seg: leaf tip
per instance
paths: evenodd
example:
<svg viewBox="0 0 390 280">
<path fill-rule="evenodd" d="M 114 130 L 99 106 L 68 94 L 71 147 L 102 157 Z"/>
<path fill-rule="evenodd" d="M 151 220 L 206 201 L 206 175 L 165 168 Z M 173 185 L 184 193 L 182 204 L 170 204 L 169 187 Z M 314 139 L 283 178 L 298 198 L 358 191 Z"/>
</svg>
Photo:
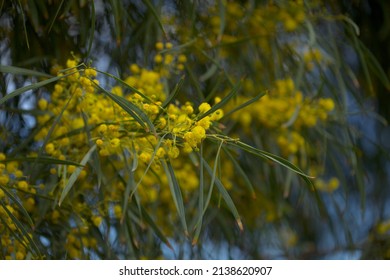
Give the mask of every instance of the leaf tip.
<svg viewBox="0 0 390 280">
<path fill-rule="evenodd" d="M 236 222 L 241 232 L 243 232 L 244 229 L 243 226 L 241 219 L 237 219 Z"/>
</svg>

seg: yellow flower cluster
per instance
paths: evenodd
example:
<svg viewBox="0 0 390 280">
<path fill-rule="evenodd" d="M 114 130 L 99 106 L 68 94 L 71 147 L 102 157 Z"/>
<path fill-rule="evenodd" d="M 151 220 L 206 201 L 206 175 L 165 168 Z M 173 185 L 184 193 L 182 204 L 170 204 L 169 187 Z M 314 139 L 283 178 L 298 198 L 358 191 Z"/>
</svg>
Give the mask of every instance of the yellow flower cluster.
<svg viewBox="0 0 390 280">
<path fill-rule="evenodd" d="M 42 98 L 38 100 L 37 107 L 44 113 L 37 118 L 40 130 L 35 136 L 35 142 L 44 143 L 43 150 L 48 156 L 62 160 L 80 162 L 91 146 L 96 145 L 101 169 L 94 169 L 93 165 L 88 165 L 81 170 L 73 189 L 74 199 L 64 202 L 83 219 L 76 229 L 67 232 L 66 250 L 68 258 L 84 258 L 94 250 L 96 241 L 86 239 L 94 229 L 99 227 L 104 219 L 121 219 L 124 214 L 122 207 L 127 181 L 131 181 L 136 188 L 137 195 L 146 206 L 149 202 L 167 206 L 160 209 L 162 218 L 157 223 L 164 227 L 164 215 L 174 208 L 166 174 L 161 165 L 161 161 L 170 160 L 185 197 L 198 187 L 199 177 L 187 155 L 198 148 L 212 126 L 224 116 L 222 109 L 207 113 L 213 107 L 208 103 L 202 103 L 197 106 L 190 102 L 173 102 L 163 105 L 168 95 L 163 80 L 166 76 L 159 65 L 150 71 L 135 64 L 130 66 L 131 74 L 123 79 L 125 84 L 115 85 L 108 92 L 99 86 L 96 70 L 79 64 L 77 60 L 71 59 L 66 63 L 67 70 L 58 73 L 64 77 L 54 85 L 50 99 Z M 54 198 L 60 195 L 70 177 L 76 171 L 76 166 L 68 165 L 50 166 L 50 175 L 58 184 L 43 187 L 44 191 Z M 46 219 L 54 224 L 71 222 L 70 212 L 61 206 L 46 212 Z M 96 196 L 98 182 L 95 175 L 98 171 L 108 185 L 103 188 L 104 200 L 97 205 L 90 204 L 81 198 Z M 127 104 L 135 114 L 131 114 L 111 98 L 113 95 L 122 100 L 122 104 Z M 136 116 L 153 124 L 153 130 L 146 130 L 143 125 Z M 186 59 L 182 54 L 173 59 L 183 64 Z M 28 201 L 27 209 L 33 209 L 33 201 Z M 159 43 L 155 46 L 159 50 L 165 46 Z M 215 104 L 219 102 L 221 98 L 215 98 Z M 84 232 L 79 231 L 80 227 L 84 228 Z M 171 48 L 168 43 L 165 48 Z"/>
<path fill-rule="evenodd" d="M 173 73 L 178 73 L 185 69 L 185 63 L 187 62 L 187 58 L 184 54 L 174 55 L 172 53 L 173 44 L 169 42 L 165 43 L 161 42 L 157 42 L 155 47 L 158 52 L 154 57 L 155 69 L 164 77 L 169 77 Z"/>
<path fill-rule="evenodd" d="M 24 208 L 31 214 L 35 211 L 35 200 L 36 188 L 28 183 L 24 175 L 17 162 L 12 161 L 8 162 L 5 154 L 0 153 L 0 199 L 1 203 L 0 210 L 0 229 L 1 235 L 0 258 L 5 259 L 25 259 L 27 253 L 26 248 L 30 243 L 27 236 L 20 234 L 15 219 L 22 221 L 26 221 L 25 214 L 22 213 L 20 207 L 12 197 L 20 199 Z"/>
<path fill-rule="evenodd" d="M 296 154 L 304 145 L 304 138 L 301 134 L 301 130 L 313 128 L 320 122 L 325 122 L 328 118 L 335 106 L 334 101 L 330 98 L 320 98 L 314 99 L 304 96 L 302 92 L 295 88 L 294 81 L 290 78 L 282 80 L 277 80 L 273 89 L 267 94 L 260 99 L 260 100 L 243 111 L 232 116 L 243 125 L 242 126 L 247 128 L 255 124 L 259 124 L 265 129 L 269 129 L 276 133 L 276 141 L 282 150 L 284 155 Z M 240 104 L 247 100 L 242 98 Z"/>
<path fill-rule="evenodd" d="M 322 43 L 320 48 L 315 38 L 309 38 L 307 26 L 316 28 L 314 19 L 322 8 L 319 1 L 300 1 L 223 1 L 206 4 L 200 13 L 200 28 L 190 29 L 183 24 L 178 24 L 178 19 L 171 19 L 178 31 L 179 40 L 191 43 L 191 55 L 206 65 L 218 66 L 223 65 L 229 74 L 234 73 L 236 80 L 245 77 L 242 88 L 243 95 L 235 97 L 236 104 L 230 103 L 228 111 L 251 100 L 261 92 L 268 92 L 262 98 L 232 115 L 234 126 L 231 131 L 238 138 L 255 141 L 258 146 L 288 159 L 298 165 L 307 173 L 312 173 L 312 169 L 318 167 L 323 152 L 317 149 L 320 141 L 325 141 L 323 137 L 317 137 L 321 130 L 325 131 L 330 127 L 333 116 L 337 116 L 334 99 L 318 95 L 311 91 L 322 88 L 320 75 L 332 62 L 327 60 L 327 52 L 332 53 Z M 336 179 L 330 181 L 318 179 L 319 190 L 326 192 L 337 189 Z M 270 221 L 281 214 L 275 214 L 281 205 L 274 205 L 264 208 L 269 216 L 266 220 Z M 189 143 L 196 143 L 197 139 L 189 133 L 186 137 Z M 210 74 L 204 78 L 210 81 L 219 77 Z M 226 161 L 223 160 L 221 169 L 225 171 Z M 261 210 L 252 212 L 260 215 Z M 319 172 L 315 177 L 322 177 Z M 293 81 L 300 81 L 298 85 Z"/>
<path fill-rule="evenodd" d="M 238 1 L 227 1 L 225 2 L 216 2 L 212 4 L 205 9 L 206 13 L 201 13 L 202 33 L 196 43 L 199 49 L 204 49 L 205 46 L 218 45 L 219 54 L 223 57 L 230 60 L 241 57 L 238 51 L 243 49 L 236 47 L 237 43 L 248 51 L 247 44 L 241 44 L 249 39 L 266 54 L 272 54 L 272 41 L 283 33 L 289 33 L 297 31 L 303 24 L 307 17 L 307 11 L 303 1 L 272 1 L 266 4 L 262 4 L 242 3 Z M 191 40 L 193 35 L 192 30 L 183 25 L 175 23 L 182 40 L 188 41 Z M 198 59 L 204 59 L 201 55 Z M 221 14 L 225 15 L 222 18 Z"/>
</svg>

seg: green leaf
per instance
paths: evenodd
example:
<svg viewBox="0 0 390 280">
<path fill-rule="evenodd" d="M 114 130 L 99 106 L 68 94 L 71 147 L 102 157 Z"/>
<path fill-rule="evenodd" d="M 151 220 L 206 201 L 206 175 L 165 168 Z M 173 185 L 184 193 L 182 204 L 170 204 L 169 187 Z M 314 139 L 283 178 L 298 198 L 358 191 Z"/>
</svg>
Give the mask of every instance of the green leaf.
<svg viewBox="0 0 390 280">
<path fill-rule="evenodd" d="M 198 214 L 199 212 L 198 218 L 195 224 L 195 232 L 192 240 L 192 244 L 193 246 L 197 244 L 200 234 L 202 226 L 204 214 L 204 167 L 202 159 L 200 162 L 199 184 L 199 191 L 198 210 Z M 200 158 L 203 158 L 203 145 L 201 142 L 200 146 L 200 150 L 199 152 Z"/>
<path fill-rule="evenodd" d="M 240 230 L 241 230 L 242 232 L 243 228 L 242 222 L 237 209 L 234 203 L 226 189 L 218 177 L 215 177 L 215 173 L 204 159 L 202 159 L 203 162 L 206 170 L 210 175 L 211 176 L 215 178 L 215 183 L 218 189 L 228 208 L 233 215 Z"/>
<path fill-rule="evenodd" d="M 85 166 L 88 161 L 90 160 L 91 156 L 96 148 L 96 145 L 93 145 L 85 155 L 81 161 L 79 167 L 77 167 L 70 177 L 65 186 L 64 189 L 61 194 L 58 205 L 59 204 L 60 206 L 66 196 L 69 192 L 78 178 L 80 174 L 83 169 L 84 168 L 80 166 Z"/>
<path fill-rule="evenodd" d="M 244 171 L 240 165 L 230 152 L 225 148 L 227 147 L 223 147 L 223 149 L 225 153 L 233 164 L 235 169 L 238 173 L 237 175 L 244 180 L 244 183 L 250 192 L 253 199 L 256 199 L 256 194 L 253 186 L 245 171 Z"/>
<path fill-rule="evenodd" d="M 226 139 L 225 142 L 226 144 L 243 150 L 254 155 L 267 160 L 270 160 L 282 166 L 283 166 L 299 175 L 305 182 L 309 189 L 313 194 L 318 204 L 318 207 L 322 214 L 326 214 L 326 209 L 312 181 L 309 179 L 314 178 L 304 173 L 300 168 L 293 164 L 289 161 L 279 156 L 273 154 L 253 147 L 240 141 L 231 139 Z"/>
<path fill-rule="evenodd" d="M 164 235 L 156 224 L 150 216 L 146 210 L 142 205 L 141 207 L 141 213 L 143 218 L 146 222 L 147 224 L 151 226 L 158 238 L 164 243 L 172 250 L 173 250 L 173 248 L 170 243 L 166 236 Z"/>
<path fill-rule="evenodd" d="M 211 180 L 208 194 L 202 213 L 203 216 L 206 211 L 210 202 L 214 185 L 217 178 L 216 175 L 217 168 L 219 161 L 220 153 L 223 142 L 224 141 L 221 141 L 219 146 L 217 152 L 214 162 L 214 166 L 211 176 Z M 203 162 L 203 156 L 201 159 L 201 162 Z M 204 166 L 204 163 L 203 164 Z"/>
<path fill-rule="evenodd" d="M 223 118 L 225 118 L 238 111 L 241 110 L 246 107 L 257 101 L 267 93 L 264 92 L 259 94 L 253 98 L 241 104 L 225 114 L 224 114 Z"/>
<path fill-rule="evenodd" d="M 34 76 L 41 77 L 45 77 L 50 78 L 54 76 L 44 73 L 28 69 L 12 66 L 4 65 L 0 65 L 0 72 L 13 74 L 18 75 Z"/>
<path fill-rule="evenodd" d="M 4 160 L 0 161 L 1 162 L 14 162 L 12 161 L 19 162 L 31 162 L 45 164 L 67 165 L 71 165 L 83 167 L 79 163 L 72 161 L 66 160 L 62 160 L 46 156 L 40 156 L 38 157 L 23 157 L 7 158 Z"/>
<path fill-rule="evenodd" d="M 21 12 L 23 25 L 24 33 L 26 41 L 27 48 L 30 49 L 29 41 L 28 37 L 28 33 L 26 27 L 26 23 L 25 25 L 26 21 L 25 14 L 24 15 L 23 7 L 20 1 L 21 0 L 18 0 L 19 6 Z M 34 15 L 32 15 L 33 20 L 31 21 L 34 21 Z M 32 11 L 31 12 L 32 14 Z"/>
<path fill-rule="evenodd" d="M 166 174 L 171 192 L 172 197 L 180 219 L 182 225 L 186 236 L 188 236 L 188 232 L 185 214 L 185 210 L 181 190 L 170 161 L 161 161 Z"/>
<path fill-rule="evenodd" d="M 0 105 L 1 105 L 6 102 L 6 101 L 19 95 L 29 90 L 34 90 L 42 87 L 49 84 L 57 81 L 64 78 L 65 77 L 73 74 L 77 72 L 78 71 L 76 71 L 60 76 L 55 77 L 39 82 L 20 88 L 7 95 L 0 99 Z"/>
<path fill-rule="evenodd" d="M 143 0 L 143 1 L 148 8 L 152 13 L 158 24 L 158 25 L 162 31 L 165 38 L 168 38 L 167 34 L 162 23 L 160 18 L 153 4 L 148 0 Z"/>
<path fill-rule="evenodd" d="M 162 108 L 166 108 L 172 101 L 177 95 L 179 92 L 184 82 L 184 76 L 182 76 L 180 80 L 176 85 L 173 91 L 172 92 L 166 99 L 163 103 L 162 106 Z"/>
<path fill-rule="evenodd" d="M 110 0 L 112 10 L 113 14 L 114 22 L 114 29 L 116 37 L 116 44 L 119 45 L 121 41 L 121 18 L 122 20 L 121 13 L 121 8 L 120 1 L 112 0 Z"/>
<path fill-rule="evenodd" d="M 91 3 L 91 25 L 89 37 L 89 41 L 88 46 L 87 53 L 86 57 L 89 57 L 92 47 L 93 41 L 94 41 L 95 27 L 96 23 L 95 6 L 94 1 L 89 2 Z"/>
<path fill-rule="evenodd" d="M 64 0 L 62 0 L 58 7 L 54 16 L 51 22 L 48 30 L 48 34 L 50 33 L 55 21 L 56 20 L 61 9 L 64 2 Z"/>
<path fill-rule="evenodd" d="M 239 148 L 245 151 L 255 155 L 264 159 L 270 160 L 275 162 L 298 174 L 311 186 L 313 186 L 313 183 L 309 180 L 310 176 L 304 173 L 300 168 L 293 164 L 289 161 L 279 156 L 273 154 L 253 147 L 240 141 L 229 140 L 231 141 L 226 141 L 226 144 L 232 146 Z"/>
<path fill-rule="evenodd" d="M 122 208 L 123 210 L 122 216 L 120 222 L 123 223 L 125 216 L 127 212 L 127 208 L 130 196 L 131 190 L 134 189 L 132 190 L 136 189 L 135 178 L 134 174 L 134 170 L 128 166 L 128 162 L 126 153 L 123 150 L 123 155 L 124 161 L 126 168 L 129 172 L 128 171 L 129 178 L 127 179 Z"/>
<path fill-rule="evenodd" d="M 154 161 L 157 151 L 160 147 L 163 141 L 166 136 L 166 134 L 162 136 L 154 149 L 153 153 L 150 160 L 141 177 L 137 183 L 130 196 L 132 196 L 138 188 L 141 183 L 149 170 L 151 166 Z M 137 153 L 133 143 L 133 147 L 134 159 L 133 166 L 132 170 L 135 171 L 135 169 L 138 164 L 138 162 Z"/>
</svg>

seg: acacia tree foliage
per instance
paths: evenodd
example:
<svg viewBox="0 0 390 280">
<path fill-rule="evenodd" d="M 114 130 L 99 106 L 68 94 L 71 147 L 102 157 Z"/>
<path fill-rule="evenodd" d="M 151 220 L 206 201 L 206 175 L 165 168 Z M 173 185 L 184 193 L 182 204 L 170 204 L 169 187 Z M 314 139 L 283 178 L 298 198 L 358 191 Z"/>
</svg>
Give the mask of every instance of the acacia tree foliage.
<svg viewBox="0 0 390 280">
<path fill-rule="evenodd" d="M 279 258 L 390 257 L 387 242 L 390 226 L 386 219 L 387 191 L 372 199 L 379 187 L 371 182 L 372 171 L 367 172 L 366 152 L 373 148 L 384 150 L 371 134 L 381 119 L 373 105 L 377 83 L 389 88 L 388 77 L 372 54 L 359 39 L 360 29 L 348 16 L 338 12 L 337 4 L 322 1 L 35 1 L 1 1 L 0 44 L 1 59 L 0 140 L 0 256 L 4 259 L 46 258 L 51 259 L 228 258 Z M 383 243 L 379 251 L 371 250 L 372 241 Z"/>
</svg>

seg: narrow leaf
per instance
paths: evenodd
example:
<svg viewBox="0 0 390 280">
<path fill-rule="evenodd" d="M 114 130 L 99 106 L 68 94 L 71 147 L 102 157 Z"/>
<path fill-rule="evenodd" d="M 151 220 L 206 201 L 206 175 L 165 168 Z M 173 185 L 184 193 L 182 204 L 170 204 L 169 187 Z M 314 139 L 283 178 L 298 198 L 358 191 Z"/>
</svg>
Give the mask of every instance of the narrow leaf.
<svg viewBox="0 0 390 280">
<path fill-rule="evenodd" d="M 96 21 L 95 8 L 94 1 L 89 2 L 91 3 L 91 25 L 89 37 L 89 41 L 88 45 L 87 54 L 86 56 L 89 57 L 92 47 L 92 46 L 94 39 L 95 29 Z"/>
<path fill-rule="evenodd" d="M 20 1 L 20 0 L 17 2 L 19 3 L 19 7 L 21 12 L 23 24 L 23 26 L 26 42 L 27 48 L 30 49 L 29 41 L 28 37 L 28 33 L 26 27 L 26 20 L 25 15 L 23 9 L 23 7 Z"/>
<path fill-rule="evenodd" d="M 49 78 L 54 77 L 48 74 L 28 69 L 12 66 L 4 65 L 0 65 L 0 72 L 13 74 L 18 75 L 34 76 L 39 77 L 45 77 Z"/>
<path fill-rule="evenodd" d="M 130 167 L 128 164 L 127 156 L 125 152 L 126 151 L 123 151 L 123 155 L 124 161 L 126 168 L 129 172 L 128 171 L 129 178 L 127 179 L 122 208 L 123 210 L 122 216 L 120 221 L 121 223 L 122 224 L 125 218 L 126 212 L 127 214 L 127 209 L 131 190 L 136 188 L 136 185 L 134 177 L 134 172 Z"/>
<path fill-rule="evenodd" d="M 57 81 L 65 77 L 73 74 L 77 72 L 78 71 L 75 71 L 62 76 L 60 76 L 54 77 L 46 80 L 29 85 L 18 89 L 0 99 L 0 105 L 1 105 L 10 99 L 20 95 L 21 94 L 29 90 L 33 90 L 37 89 L 46 85 Z"/>
<path fill-rule="evenodd" d="M 150 216 L 146 210 L 142 205 L 141 207 L 141 212 L 142 216 L 148 225 L 150 225 L 154 232 L 160 240 L 164 243 L 172 250 L 173 250 L 173 248 L 169 242 L 166 236 L 164 235 L 156 224 Z"/>
<path fill-rule="evenodd" d="M 298 167 L 287 160 L 279 156 L 273 154 L 253 147 L 240 141 L 235 141 L 231 140 L 233 141 L 226 141 L 227 144 L 231 146 L 237 147 L 243 150 L 262 158 L 273 161 L 289 169 L 302 176 L 305 180 L 311 186 L 313 185 L 311 181 L 309 180 L 310 176 L 306 174 L 299 168 Z"/>
<path fill-rule="evenodd" d="M 215 183 L 218 189 L 228 208 L 233 215 L 240 230 L 243 231 L 243 225 L 237 209 L 234 203 L 226 189 L 218 177 L 215 177 Z M 203 160 L 206 171 L 211 175 L 209 176 L 213 176 L 213 171 L 206 161 L 202 159 Z"/>
<path fill-rule="evenodd" d="M 173 167 L 169 161 L 162 161 L 162 164 L 164 168 L 168 181 L 171 192 L 172 197 L 180 219 L 185 233 L 188 237 L 188 232 L 186 220 L 185 216 L 185 212 L 182 194 L 181 190 L 176 177 L 174 173 Z"/>
<path fill-rule="evenodd" d="M 182 87 L 182 86 L 184 82 L 184 76 L 182 76 L 180 80 L 176 85 L 173 91 L 172 92 L 166 99 L 163 103 L 162 106 L 164 108 L 166 108 L 177 95 Z"/>
<path fill-rule="evenodd" d="M 250 192 L 252 197 L 252 198 L 256 199 L 256 194 L 253 186 L 246 173 L 242 168 L 240 165 L 230 152 L 225 148 L 227 147 L 223 147 L 223 149 L 225 153 L 233 164 L 235 168 L 235 169 L 238 173 L 239 177 L 243 179 L 246 186 Z"/>
<path fill-rule="evenodd" d="M 48 34 L 50 33 L 55 21 L 56 20 L 61 9 L 64 2 L 64 0 L 62 0 L 58 7 L 54 16 L 51 22 L 48 30 Z"/>
<path fill-rule="evenodd" d="M 0 161 L 1 162 L 14 162 L 12 161 L 21 162 L 31 162 L 45 164 L 67 165 L 81 166 L 82 167 L 79 163 L 72 161 L 66 160 L 62 160 L 55 158 L 44 156 L 40 156 L 38 157 L 21 157 L 11 158 L 7 158 L 4 160 Z"/>
<path fill-rule="evenodd" d="M 193 246 L 197 244 L 200 234 L 202 226 L 204 214 L 204 169 L 203 162 L 204 161 L 200 160 L 199 187 L 198 214 L 199 212 L 199 214 L 197 222 L 195 224 L 195 231 L 194 236 L 192 240 L 192 244 Z M 199 152 L 200 158 L 203 158 L 203 146 L 201 142 L 200 146 L 200 150 Z"/>
<path fill-rule="evenodd" d="M 73 186 L 80 174 L 83 168 L 83 167 L 78 166 L 80 167 L 77 167 L 70 177 L 60 197 L 59 201 L 59 205 L 61 205 L 61 204 Z M 93 145 L 86 154 L 83 158 L 80 163 L 81 166 L 85 166 L 88 161 L 90 160 L 91 156 L 96 148 L 96 145 Z"/>
<path fill-rule="evenodd" d="M 167 34 L 162 23 L 160 18 L 156 10 L 152 4 L 149 0 L 142 0 L 152 13 L 156 20 L 158 24 L 158 25 L 162 31 L 165 38 L 168 38 Z"/>
<path fill-rule="evenodd" d="M 238 111 L 241 110 L 246 107 L 257 101 L 267 93 L 264 92 L 257 95 L 257 96 L 241 104 L 235 108 L 225 114 L 224 114 L 223 118 L 225 118 Z"/>
</svg>

